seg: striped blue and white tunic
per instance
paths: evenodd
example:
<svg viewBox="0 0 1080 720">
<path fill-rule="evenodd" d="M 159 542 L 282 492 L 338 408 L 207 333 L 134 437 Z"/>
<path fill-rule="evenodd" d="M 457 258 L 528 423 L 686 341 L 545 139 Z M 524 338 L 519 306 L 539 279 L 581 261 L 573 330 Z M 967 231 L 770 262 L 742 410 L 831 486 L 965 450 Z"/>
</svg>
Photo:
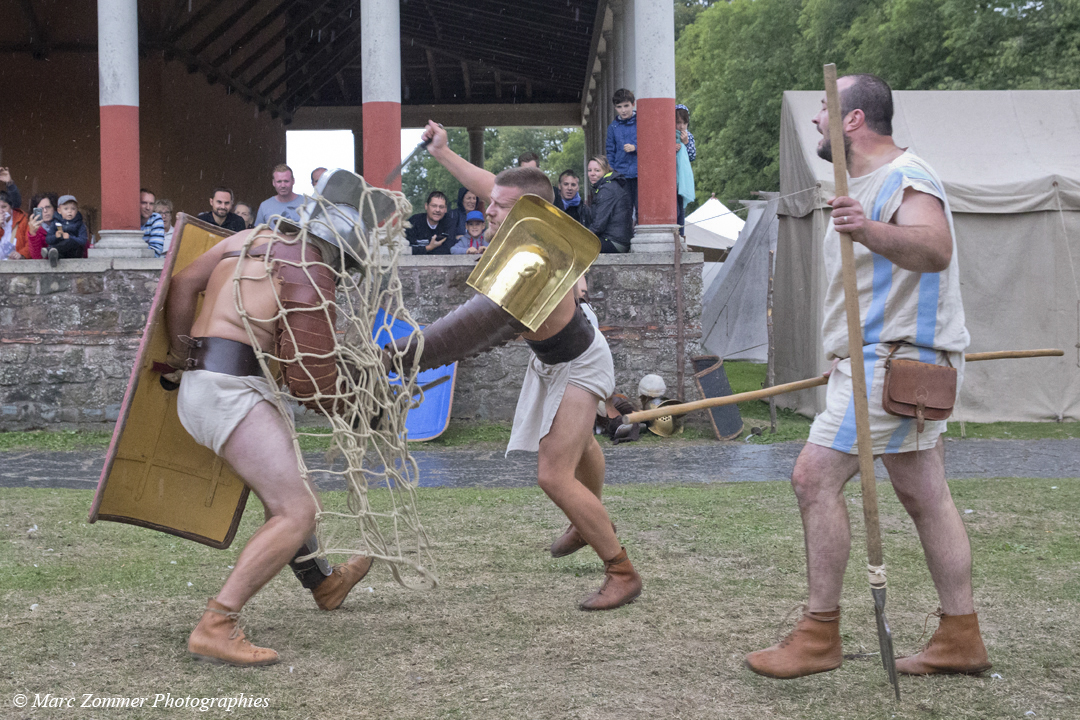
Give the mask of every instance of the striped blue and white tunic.
<svg viewBox="0 0 1080 720">
<path fill-rule="evenodd" d="M 849 196 L 859 201 L 868 220 L 889 222 L 900 207 L 907 187 L 932 196 L 942 201 L 954 244 L 950 265 L 942 272 L 920 273 L 903 269 L 858 243 L 854 244 L 867 389 L 875 454 L 903 452 L 933 446 L 947 422 L 926 422 L 926 431 L 916 438 L 914 421 L 888 415 L 880 408 L 885 357 L 894 343 L 904 343 L 894 357 L 955 366 L 963 378 L 963 352 L 970 342 L 961 299 L 955 235 L 951 213 L 941 181 L 930 166 L 908 150 L 894 160 L 866 176 L 850 178 Z M 828 359 L 842 358 L 828 385 L 826 411 L 816 418 L 809 441 L 847 453 L 856 453 L 854 411 L 851 395 L 850 363 L 839 238 L 831 219 L 823 241 L 827 283 L 824 307 L 823 344 Z"/>
</svg>

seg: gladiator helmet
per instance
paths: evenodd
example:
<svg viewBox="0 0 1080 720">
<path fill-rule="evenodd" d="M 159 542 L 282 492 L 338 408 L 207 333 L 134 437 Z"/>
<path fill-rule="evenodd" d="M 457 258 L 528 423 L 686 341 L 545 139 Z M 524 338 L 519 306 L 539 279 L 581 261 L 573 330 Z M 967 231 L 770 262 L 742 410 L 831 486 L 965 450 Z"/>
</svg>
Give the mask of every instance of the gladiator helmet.
<svg viewBox="0 0 1080 720">
<path fill-rule="evenodd" d="M 300 219 L 297 223 L 283 218 L 278 227 L 286 232 L 298 232 L 305 228 L 310 235 L 324 241 L 340 251 L 346 271 L 355 272 L 362 268 L 363 258 L 369 255 L 369 248 L 363 246 L 368 242 L 368 228 L 377 227 L 395 211 L 395 203 L 387 191 L 370 187 L 360 175 L 341 169 L 334 169 L 323 173 L 316 186 L 314 196 L 309 196 L 299 211 Z"/>
</svg>

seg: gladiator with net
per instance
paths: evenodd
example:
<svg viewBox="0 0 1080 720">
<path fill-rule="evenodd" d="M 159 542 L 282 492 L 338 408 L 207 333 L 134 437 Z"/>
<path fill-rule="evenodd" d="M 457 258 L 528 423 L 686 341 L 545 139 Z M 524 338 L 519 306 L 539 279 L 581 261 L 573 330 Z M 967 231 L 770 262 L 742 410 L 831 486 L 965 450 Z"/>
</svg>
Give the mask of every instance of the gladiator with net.
<svg viewBox="0 0 1080 720">
<path fill-rule="evenodd" d="M 377 559 L 388 560 L 398 578 L 397 565 L 409 564 L 433 584 L 422 529 L 414 517 L 388 525 L 413 528 L 417 538 L 409 552 L 400 552 L 398 538 L 382 536 L 378 516 L 416 505 L 411 496 L 403 500 L 392 493 L 411 493 L 417 479 L 402 430 L 415 385 L 391 386 L 387 377 L 388 355 L 372 341 L 377 316 L 411 320 L 401 305 L 394 247 L 409 206 L 402 196 L 371 188 L 357 175 L 339 169 L 324 174 L 295 224 L 282 218 L 223 239 L 173 278 L 166 307 L 173 381 L 179 378 L 178 415 L 190 436 L 222 457 L 263 502 L 267 521 L 247 542 L 218 595 L 210 600 L 187 645 L 194 658 L 245 667 L 278 663 L 278 652 L 249 643 L 237 624 L 242 607 L 287 564 L 323 611 L 336 609 Z M 325 514 L 300 451 L 292 411 L 299 402 L 326 419 L 339 455 L 345 454 L 344 468 L 333 472 L 343 477 L 350 491 L 348 512 Z M 315 532 L 324 514 L 358 519 L 363 542 L 349 561 L 331 568 Z M 391 490 L 390 509 L 383 513 L 371 507 L 366 488 L 379 479 Z"/>
</svg>

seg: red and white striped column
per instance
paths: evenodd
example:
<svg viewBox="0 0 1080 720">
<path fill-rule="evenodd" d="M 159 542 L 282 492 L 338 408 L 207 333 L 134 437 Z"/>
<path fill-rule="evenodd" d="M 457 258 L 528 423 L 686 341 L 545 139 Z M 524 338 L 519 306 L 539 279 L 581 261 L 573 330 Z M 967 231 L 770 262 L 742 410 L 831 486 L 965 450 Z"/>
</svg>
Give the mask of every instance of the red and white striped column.
<svg viewBox="0 0 1080 720">
<path fill-rule="evenodd" d="M 676 189 L 675 116 L 674 4 L 668 0 L 635 0 L 633 7 L 636 54 L 636 97 L 638 153 L 638 223 L 632 245 L 632 252 L 672 251 L 674 247 L 673 231 L 677 221 Z"/>
<path fill-rule="evenodd" d="M 94 256 L 117 257 L 153 257 L 153 251 L 142 241 L 140 208 L 139 82 L 138 27 L 137 0 L 98 0 L 98 46 L 101 160 L 101 229 L 99 242 L 90 252 Z"/>
<path fill-rule="evenodd" d="M 401 66 L 399 0 L 361 0 L 362 60 L 363 174 L 368 183 L 382 187 L 387 174 L 401 161 Z M 401 180 L 399 176 L 391 184 L 389 189 L 401 190 Z"/>
</svg>

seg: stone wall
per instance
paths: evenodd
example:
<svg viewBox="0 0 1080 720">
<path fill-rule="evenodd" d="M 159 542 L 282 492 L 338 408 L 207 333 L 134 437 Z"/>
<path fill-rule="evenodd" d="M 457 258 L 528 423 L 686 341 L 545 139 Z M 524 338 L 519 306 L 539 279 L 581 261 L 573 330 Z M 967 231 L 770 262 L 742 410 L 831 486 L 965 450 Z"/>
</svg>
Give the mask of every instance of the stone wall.
<svg viewBox="0 0 1080 720">
<path fill-rule="evenodd" d="M 55 270 L 45 261 L 0 262 L 0 431 L 64 424 L 110 423 L 116 419 L 163 261 L 151 259 L 65 260 Z M 672 254 L 602 255 L 587 275 L 594 307 L 613 352 L 618 390 L 633 395 L 641 375 L 652 372 L 663 376 L 673 397 L 676 393 L 677 312 Z M 530 351 L 523 342 L 516 341 L 505 347 L 459 364 L 453 418 L 482 421 L 510 421 Z M 475 260 L 467 257 L 433 258 L 403 257 L 400 269 L 407 304 L 421 323 L 429 323 L 468 298 L 473 292 L 465 283 Z M 684 308 L 687 358 L 696 353 L 700 337 L 701 255 L 684 253 Z M 686 361 L 686 397 L 695 397 L 690 364 Z"/>
</svg>

